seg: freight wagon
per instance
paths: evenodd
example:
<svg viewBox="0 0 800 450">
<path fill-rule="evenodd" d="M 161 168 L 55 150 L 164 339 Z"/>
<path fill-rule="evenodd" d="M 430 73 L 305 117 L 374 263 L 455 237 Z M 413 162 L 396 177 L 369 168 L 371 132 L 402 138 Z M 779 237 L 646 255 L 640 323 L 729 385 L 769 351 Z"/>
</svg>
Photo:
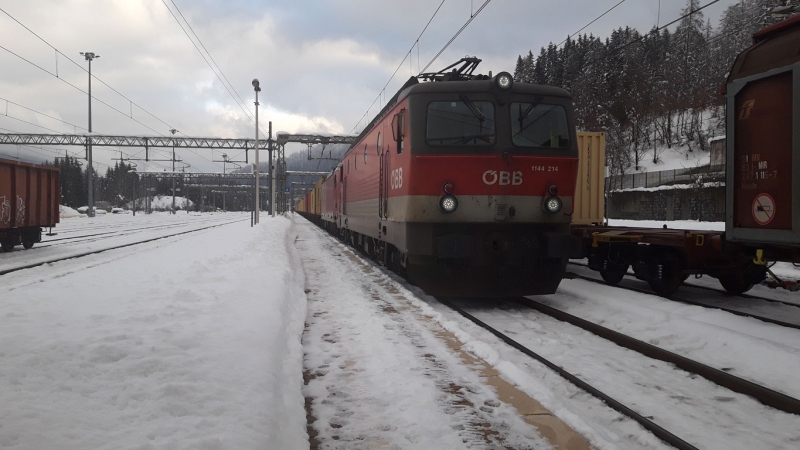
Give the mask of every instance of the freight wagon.
<svg viewBox="0 0 800 450">
<path fill-rule="evenodd" d="M 5 252 L 11 252 L 16 245 L 22 245 L 26 250 L 41 241 L 41 227 L 54 227 L 59 221 L 60 184 L 59 179 L 60 172 L 58 168 L 0 159 L 0 245 Z"/>
<path fill-rule="evenodd" d="M 589 267 L 599 271 L 608 284 L 617 284 L 632 266 L 636 277 L 648 282 L 657 293 L 665 296 L 674 293 L 687 276 L 706 274 L 717 278 L 730 294 L 739 294 L 765 279 L 770 264 L 778 261 L 800 263 L 800 53 L 800 14 L 754 34 L 753 44 L 736 58 L 723 91 L 727 100 L 726 178 L 726 223 L 724 232 L 709 231 L 573 225 L 572 233 L 583 240 L 584 253 L 589 259 Z M 776 279 L 779 285 L 791 288 L 797 286 L 789 282 L 783 283 Z"/>
</svg>

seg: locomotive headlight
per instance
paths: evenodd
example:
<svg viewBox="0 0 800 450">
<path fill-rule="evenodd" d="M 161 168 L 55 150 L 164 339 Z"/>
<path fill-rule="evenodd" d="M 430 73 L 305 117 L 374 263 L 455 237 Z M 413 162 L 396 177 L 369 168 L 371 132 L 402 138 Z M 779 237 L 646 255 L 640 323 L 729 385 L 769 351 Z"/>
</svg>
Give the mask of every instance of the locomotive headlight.
<svg viewBox="0 0 800 450">
<path fill-rule="evenodd" d="M 447 213 L 451 213 L 455 211 L 458 206 L 458 202 L 456 198 L 452 195 L 447 194 L 440 199 L 439 205 L 442 212 Z"/>
<path fill-rule="evenodd" d="M 544 208 L 546 212 L 550 214 L 554 214 L 560 211 L 562 207 L 562 202 L 560 198 L 556 196 L 550 196 L 545 199 Z"/>
<path fill-rule="evenodd" d="M 500 72 L 495 78 L 495 82 L 497 86 L 500 90 L 507 90 L 511 88 L 513 84 L 513 77 L 507 72 Z"/>
</svg>

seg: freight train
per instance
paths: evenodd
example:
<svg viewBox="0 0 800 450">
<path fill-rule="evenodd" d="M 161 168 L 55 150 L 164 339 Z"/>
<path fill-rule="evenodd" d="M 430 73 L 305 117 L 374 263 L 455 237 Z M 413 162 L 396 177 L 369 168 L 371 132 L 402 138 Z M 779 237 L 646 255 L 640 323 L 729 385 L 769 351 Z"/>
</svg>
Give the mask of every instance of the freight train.
<svg viewBox="0 0 800 450">
<path fill-rule="evenodd" d="M 364 130 L 333 171 L 297 205 L 296 210 L 351 245 L 403 275 L 432 295 L 477 297 L 554 293 L 563 277 L 568 259 L 580 255 L 580 239 L 569 234 L 578 167 L 578 151 L 572 99 L 568 92 L 559 88 L 514 82 L 512 75 L 503 71 L 495 76 L 473 74 L 480 60 L 468 57 L 438 72 L 411 77 Z"/>
<path fill-rule="evenodd" d="M 22 245 L 26 250 L 41 241 L 41 227 L 54 227 L 59 221 L 60 187 L 59 179 L 60 170 L 55 167 L 31 164 L 4 159 L 0 159 L 0 248 L 5 252 L 11 252 L 16 245 Z"/>
<path fill-rule="evenodd" d="M 573 234 L 581 238 L 590 267 L 598 271 L 609 285 L 618 283 L 631 266 L 637 278 L 647 281 L 658 294 L 669 296 L 691 275 L 709 275 L 717 278 L 730 294 L 741 294 L 766 278 L 770 264 L 778 261 L 800 263 L 800 53 L 800 14 L 755 33 L 752 45 L 737 56 L 722 92 L 726 97 L 726 219 L 725 232 L 615 227 L 573 226 Z M 796 287 L 792 282 L 783 283 L 775 277 L 779 286 Z"/>
<path fill-rule="evenodd" d="M 452 83 L 408 84 L 361 135 L 332 175 L 319 183 L 299 204 L 297 210 L 369 254 L 404 270 L 414 282 L 437 294 L 464 295 L 546 294 L 554 291 L 563 276 L 564 258 L 575 256 L 575 241 L 568 238 L 567 231 L 580 242 L 578 254 L 611 285 L 618 284 L 631 267 L 636 277 L 649 283 L 656 293 L 669 297 L 690 275 L 716 277 L 728 293 L 741 294 L 765 279 L 772 262 L 800 262 L 800 53 L 800 15 L 755 33 L 752 45 L 736 58 L 723 89 L 727 112 L 726 231 L 635 228 L 603 225 L 603 184 L 596 170 L 582 170 L 602 160 L 602 147 L 586 139 L 577 149 L 569 94 L 550 87 L 514 84 L 506 73 L 485 81 L 455 76 Z M 591 210 L 590 220 L 573 220 L 581 210 Z M 440 71 L 434 81 L 450 80 L 448 73 Z M 778 286 L 797 287 L 776 278 Z M 584 175 L 576 179 L 576 163 Z"/>
</svg>

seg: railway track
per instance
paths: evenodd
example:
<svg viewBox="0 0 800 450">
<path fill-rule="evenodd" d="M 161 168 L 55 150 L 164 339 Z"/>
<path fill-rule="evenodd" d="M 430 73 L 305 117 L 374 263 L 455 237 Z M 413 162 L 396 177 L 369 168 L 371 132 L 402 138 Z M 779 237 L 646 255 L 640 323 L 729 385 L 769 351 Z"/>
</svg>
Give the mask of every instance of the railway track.
<svg viewBox="0 0 800 450">
<path fill-rule="evenodd" d="M 52 239 L 43 239 L 42 243 L 35 246 L 31 250 L 41 249 L 58 245 L 70 244 L 82 242 L 94 242 L 98 240 L 113 237 L 129 235 L 142 231 L 148 231 L 161 229 L 182 228 L 188 224 L 184 222 L 176 223 L 159 224 L 152 226 L 148 226 L 133 228 L 121 228 L 117 230 L 110 231 L 106 231 L 98 233 Z M 207 219 L 203 219 L 196 221 L 190 223 L 194 225 L 206 223 L 219 223 L 219 220 Z"/>
<path fill-rule="evenodd" d="M 691 283 L 684 282 L 681 286 L 688 288 L 707 290 L 731 298 L 742 298 L 780 304 L 795 307 L 800 307 L 800 303 L 790 302 L 772 298 L 764 297 L 746 293 L 735 295 L 733 295 L 722 289 Z M 568 263 L 574 266 L 583 267 L 588 269 L 588 265 L 571 261 Z M 636 279 L 632 273 L 626 273 L 624 278 L 632 279 Z M 648 293 L 654 293 L 651 289 Z M 585 276 L 581 276 L 581 278 L 586 278 Z M 672 299 L 673 295 L 668 298 Z"/>
<path fill-rule="evenodd" d="M 182 235 L 202 231 L 208 229 L 231 224 L 248 220 L 250 219 L 237 219 L 239 220 L 226 221 L 221 223 L 217 223 L 199 228 L 195 228 L 178 232 L 146 239 L 84 252 L 66 255 L 46 260 L 37 260 L 36 262 L 26 263 L 16 266 L 4 269 L 0 269 L 0 276 L 1 276 L 27 269 L 71 259 L 79 258 L 101 253 L 108 251 L 129 247 L 159 240 Z"/>
<path fill-rule="evenodd" d="M 789 328 L 800 329 L 800 322 L 783 320 L 784 315 L 777 311 L 773 317 L 762 314 L 758 314 L 726 305 L 691 299 L 679 292 L 670 296 L 669 300 L 702 307 L 718 309 L 738 316 L 751 318 L 765 322 Z M 593 277 L 572 272 L 568 272 L 568 277 L 575 278 L 590 282 L 608 286 L 605 281 Z M 618 284 L 613 287 L 650 295 L 655 295 L 652 290 L 633 286 L 626 284 Z M 789 302 L 777 300 L 772 300 L 754 296 L 750 296 L 748 299 L 768 302 L 800 309 L 800 305 Z M 724 291 L 719 291 L 712 288 L 707 288 L 694 285 L 691 285 L 686 287 L 707 289 L 729 297 Z"/>
<path fill-rule="evenodd" d="M 791 397 L 727 373 L 662 349 L 526 298 L 514 298 L 507 301 L 583 329 L 594 335 L 652 359 L 663 361 L 692 374 L 698 375 L 718 385 L 738 393 L 752 397 L 764 405 L 792 414 L 800 414 L 800 400 Z M 577 375 L 553 362 L 510 336 L 522 334 L 515 331 L 510 332 L 491 325 L 449 299 L 437 299 L 480 327 L 488 331 L 506 343 L 550 368 L 575 385 L 601 400 L 617 411 L 629 417 L 667 443 L 679 449 L 696 449 L 696 446 L 655 422 L 654 417 L 665 414 L 647 414 L 638 412 L 621 401 L 595 387 Z"/>
</svg>

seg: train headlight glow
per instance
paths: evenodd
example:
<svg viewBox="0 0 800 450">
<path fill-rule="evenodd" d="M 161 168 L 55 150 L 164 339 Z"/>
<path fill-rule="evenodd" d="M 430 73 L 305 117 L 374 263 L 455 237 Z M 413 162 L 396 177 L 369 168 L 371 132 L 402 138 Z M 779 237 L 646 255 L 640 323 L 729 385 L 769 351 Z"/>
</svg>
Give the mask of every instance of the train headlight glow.
<svg viewBox="0 0 800 450">
<path fill-rule="evenodd" d="M 544 208 L 546 212 L 550 214 L 554 214 L 560 211 L 562 207 L 562 202 L 560 198 L 556 196 L 552 196 L 545 199 Z"/>
<path fill-rule="evenodd" d="M 458 203 L 457 198 L 449 194 L 444 196 L 440 200 L 439 205 L 442 212 L 447 213 L 451 213 L 455 211 L 458 207 Z"/>
<path fill-rule="evenodd" d="M 511 88 L 513 84 L 513 77 L 507 72 L 501 72 L 495 77 L 495 81 L 498 88 L 502 90 L 507 90 Z"/>
</svg>

